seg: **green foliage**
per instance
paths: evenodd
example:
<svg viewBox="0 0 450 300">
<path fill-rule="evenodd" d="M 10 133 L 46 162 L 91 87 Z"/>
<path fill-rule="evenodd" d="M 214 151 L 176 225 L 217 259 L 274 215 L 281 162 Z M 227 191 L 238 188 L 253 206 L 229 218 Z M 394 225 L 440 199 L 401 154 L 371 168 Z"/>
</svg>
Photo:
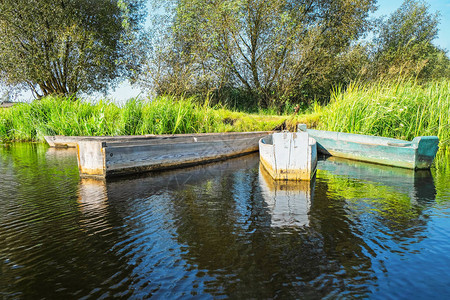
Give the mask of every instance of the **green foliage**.
<svg viewBox="0 0 450 300">
<path fill-rule="evenodd" d="M 450 144 L 450 80 L 443 80 L 428 83 L 424 85 L 419 85 L 411 81 L 400 81 L 396 82 L 382 81 L 366 85 L 356 83 L 348 86 L 346 90 L 336 88 L 333 93 L 331 103 L 322 110 L 320 129 L 390 137 L 410 140 L 416 136 L 429 135 L 439 136 L 441 148 Z"/>
<path fill-rule="evenodd" d="M 70 98 L 54 97 L 47 97 L 29 104 L 20 104 L 7 109 L 0 109 L 0 140 L 43 141 L 43 136 L 49 135 L 86 136 L 119 135 L 168 134 L 237 131 L 271 130 L 285 121 L 284 117 L 253 115 L 230 111 L 222 108 L 211 108 L 208 104 L 200 105 L 194 98 L 178 99 L 167 97 L 160 97 L 151 101 L 132 99 L 122 106 L 106 101 L 100 101 L 94 104 L 78 100 L 74 101 Z"/>
<path fill-rule="evenodd" d="M 434 181 L 436 188 L 436 198 L 438 203 L 445 202 L 449 203 L 450 199 L 450 190 L 448 189 L 449 185 L 450 167 L 450 147 L 448 147 L 439 150 L 437 154 L 435 160 L 435 168 L 433 168 L 433 175 Z"/>
<path fill-rule="evenodd" d="M 395 49 L 400 46 L 406 46 L 412 42 L 416 43 L 425 42 L 423 41 L 429 42 L 437 37 L 438 14 L 431 14 L 428 12 L 428 8 L 423 1 L 413 0 L 405 0 L 399 9 L 395 11 L 385 23 L 380 28 L 380 34 L 377 40 L 380 47 L 382 47 L 384 50 Z"/>
<path fill-rule="evenodd" d="M 86 0 L 58 1 L 42 0 L 38 1 L 22 0 L 1 0 L 0 8 L 0 82 L 9 86 L 20 86 L 30 88 L 38 98 L 51 94 L 74 95 L 80 92 L 105 91 L 110 84 L 127 73 L 136 66 L 136 58 L 130 48 L 143 17 L 144 0 L 90 1 Z"/>
<path fill-rule="evenodd" d="M 443 77 L 450 78 L 450 61 L 443 50 L 439 49 L 431 43 L 437 36 L 439 19 L 437 13 L 433 14 L 428 11 L 428 7 L 424 2 L 415 0 L 405 0 L 400 8 L 391 15 L 385 22 L 381 23 L 379 30 L 379 34 L 375 40 L 376 47 L 374 61 L 374 65 L 376 76 L 401 77 L 410 76 L 426 80 L 430 80 Z"/>
<path fill-rule="evenodd" d="M 316 0 L 301 1 L 275 0 L 271 1 L 251 0 L 208 1 L 203 0 L 174 0 L 174 24 L 163 37 L 153 60 L 149 64 L 145 82 L 151 82 L 157 93 L 183 95 L 201 94 L 206 95 L 212 93 L 220 102 L 237 107 L 247 105 L 241 99 L 261 107 L 283 106 L 287 101 L 292 102 L 308 101 L 318 94 L 322 96 L 328 94 L 336 75 L 336 55 L 346 51 L 352 41 L 356 40 L 368 26 L 367 18 L 370 10 L 374 9 L 374 0 L 355 1 L 338 1 Z M 240 94 L 235 98 L 236 91 Z"/>
</svg>

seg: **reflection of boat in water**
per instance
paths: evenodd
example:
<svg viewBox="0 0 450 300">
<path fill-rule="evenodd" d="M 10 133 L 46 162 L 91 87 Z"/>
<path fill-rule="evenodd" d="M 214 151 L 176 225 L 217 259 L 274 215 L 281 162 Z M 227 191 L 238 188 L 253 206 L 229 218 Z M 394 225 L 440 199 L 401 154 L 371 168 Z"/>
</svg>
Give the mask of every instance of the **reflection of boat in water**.
<svg viewBox="0 0 450 300">
<path fill-rule="evenodd" d="M 217 163 L 172 170 L 133 175 L 133 176 L 103 179 L 87 178 L 82 178 L 79 190 L 79 195 L 88 200 L 81 201 L 85 203 L 94 201 L 89 198 L 95 195 L 101 198 L 106 197 L 108 201 L 112 201 L 133 198 L 140 198 L 149 196 L 156 193 L 169 190 L 173 191 L 186 189 L 186 185 L 194 185 L 207 182 L 208 180 L 215 179 L 231 174 L 237 171 L 250 169 L 255 167 L 258 162 L 256 154 L 235 158 Z"/>
<path fill-rule="evenodd" d="M 82 178 L 79 184 L 78 193 L 78 207 L 83 216 L 80 220 L 80 226 L 91 233 L 96 233 L 112 228 L 108 220 L 109 206 L 106 185 L 104 181 L 86 178 Z"/>
<path fill-rule="evenodd" d="M 259 182 L 263 198 L 266 203 L 271 215 L 271 227 L 294 227 L 309 226 L 309 213 L 314 193 L 315 183 L 315 177 L 313 177 L 311 181 L 294 181 L 280 180 L 274 181 L 270 175 L 260 163 L 259 174 Z"/>
<path fill-rule="evenodd" d="M 78 202 L 80 206 L 82 211 L 88 211 L 93 212 L 105 209 L 107 206 L 106 202 L 107 198 L 107 194 L 105 182 L 100 180 L 93 179 L 87 178 L 82 178 L 79 185 L 78 196 Z"/>
<path fill-rule="evenodd" d="M 430 170 L 416 170 L 386 166 L 357 161 L 336 157 L 320 157 L 317 168 L 319 173 L 326 171 L 333 175 L 344 176 L 362 181 L 375 183 L 381 185 L 393 188 L 398 192 L 409 195 L 411 200 L 420 199 L 427 199 L 434 200 L 436 191 Z"/>
</svg>

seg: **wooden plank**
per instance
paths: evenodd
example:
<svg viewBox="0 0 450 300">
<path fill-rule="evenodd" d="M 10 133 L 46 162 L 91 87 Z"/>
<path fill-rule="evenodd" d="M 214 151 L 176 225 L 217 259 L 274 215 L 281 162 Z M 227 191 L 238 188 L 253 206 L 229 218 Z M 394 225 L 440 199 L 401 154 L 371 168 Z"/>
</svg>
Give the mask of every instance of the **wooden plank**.
<svg viewBox="0 0 450 300">
<path fill-rule="evenodd" d="M 214 142 L 220 140 L 226 140 L 231 142 L 239 139 L 266 136 L 271 132 L 238 132 L 236 133 L 219 133 L 199 134 L 179 135 L 161 136 L 157 136 L 151 139 L 133 140 L 119 141 L 108 142 L 108 147 L 123 147 L 145 145 L 160 144 L 158 145 L 167 144 L 192 143 L 207 142 Z"/>
<path fill-rule="evenodd" d="M 21 102 L 12 102 L 6 101 L 4 102 L 0 102 L 0 108 L 6 108 L 4 109 L 12 107 L 15 105 L 23 103 Z"/>
<path fill-rule="evenodd" d="M 105 150 L 104 152 L 105 143 L 97 141 L 79 141 L 77 145 L 77 153 L 78 165 L 80 174 L 87 176 L 96 176 L 103 177 L 106 175 L 105 170 L 106 170 L 105 163 Z"/>
<path fill-rule="evenodd" d="M 106 167 L 106 175 L 119 175 L 178 167 L 220 160 L 230 157 L 233 157 L 257 151 L 257 138 L 249 138 L 247 139 L 240 139 L 232 142 L 225 140 L 224 141 L 168 144 L 156 145 L 141 145 L 110 147 L 105 147 Z"/>
</svg>

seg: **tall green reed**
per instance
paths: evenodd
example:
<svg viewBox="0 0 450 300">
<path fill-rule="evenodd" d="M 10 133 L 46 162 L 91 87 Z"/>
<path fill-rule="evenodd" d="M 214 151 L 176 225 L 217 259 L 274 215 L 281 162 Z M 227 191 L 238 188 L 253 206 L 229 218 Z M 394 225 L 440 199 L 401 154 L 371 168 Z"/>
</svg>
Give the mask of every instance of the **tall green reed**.
<svg viewBox="0 0 450 300">
<path fill-rule="evenodd" d="M 0 112 L 0 139 L 7 140 L 42 140 L 44 135 L 86 135 L 90 136 L 111 135 L 158 134 L 205 132 L 217 127 L 221 124 L 210 107 L 203 108 L 190 99 L 182 99 L 178 100 L 168 97 L 159 98 L 153 101 L 148 101 L 136 99 L 131 99 L 122 106 L 117 105 L 108 101 L 100 101 L 94 104 L 82 101 L 73 101 L 69 99 L 57 97 L 49 97 L 39 101 L 35 101 L 30 104 L 21 104 Z"/>
<path fill-rule="evenodd" d="M 282 120 L 231 112 L 223 108 L 211 108 L 207 100 L 202 104 L 192 98 L 182 99 L 176 99 L 172 97 L 159 97 L 153 100 L 131 99 L 122 105 L 103 100 L 94 103 L 58 97 L 48 97 L 28 104 L 21 104 L 0 111 L 0 140 L 42 141 L 45 135 L 66 135 L 81 136 L 122 135 L 165 134 L 214 132 L 231 131 L 268 130 L 277 126 Z"/>
<path fill-rule="evenodd" d="M 427 135 L 435 135 L 439 137 L 441 147 L 449 146 L 450 142 L 450 80 L 435 81 L 424 85 L 419 85 L 411 81 L 385 81 L 369 84 L 353 83 L 344 90 L 338 87 L 333 90 L 330 104 L 323 110 L 319 129 L 391 137 L 410 140 L 416 136 Z"/>
</svg>

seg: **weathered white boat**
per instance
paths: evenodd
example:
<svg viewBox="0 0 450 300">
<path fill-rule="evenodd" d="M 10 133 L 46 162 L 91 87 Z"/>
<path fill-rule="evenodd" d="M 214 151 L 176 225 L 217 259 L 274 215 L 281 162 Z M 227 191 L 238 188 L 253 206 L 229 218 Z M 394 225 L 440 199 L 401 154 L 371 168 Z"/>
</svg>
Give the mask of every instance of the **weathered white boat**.
<svg viewBox="0 0 450 300">
<path fill-rule="evenodd" d="M 269 173 L 265 170 L 264 166 L 260 163 L 259 176 L 259 184 L 263 198 L 271 217 L 271 227 L 305 227 L 309 226 L 309 213 L 311 206 L 312 199 L 314 198 L 315 180 L 307 181 L 296 181 L 274 180 Z"/>
<path fill-rule="evenodd" d="M 307 129 L 305 124 L 300 124 L 297 131 L 307 133 L 317 141 L 317 146 L 319 153 L 356 160 L 411 169 L 429 169 L 433 161 L 438 150 L 439 139 L 435 136 L 426 136 L 416 137 L 411 141 L 406 141 L 397 139 L 373 136 L 327 131 Z"/>
<path fill-rule="evenodd" d="M 77 141 L 77 153 L 79 169 L 81 176 L 107 177 L 153 171 L 172 169 L 227 159 L 258 151 L 258 140 L 266 136 L 271 132 L 244 132 L 242 133 L 202 134 L 194 135 L 178 135 L 139 140 L 125 140 L 121 142 L 108 142 L 93 139 L 81 140 Z"/>
<path fill-rule="evenodd" d="M 315 173 L 317 162 L 317 150 L 316 141 L 305 132 L 282 132 L 276 133 L 263 138 L 259 142 L 260 160 L 264 167 L 273 178 L 277 180 L 311 180 Z"/>
</svg>

